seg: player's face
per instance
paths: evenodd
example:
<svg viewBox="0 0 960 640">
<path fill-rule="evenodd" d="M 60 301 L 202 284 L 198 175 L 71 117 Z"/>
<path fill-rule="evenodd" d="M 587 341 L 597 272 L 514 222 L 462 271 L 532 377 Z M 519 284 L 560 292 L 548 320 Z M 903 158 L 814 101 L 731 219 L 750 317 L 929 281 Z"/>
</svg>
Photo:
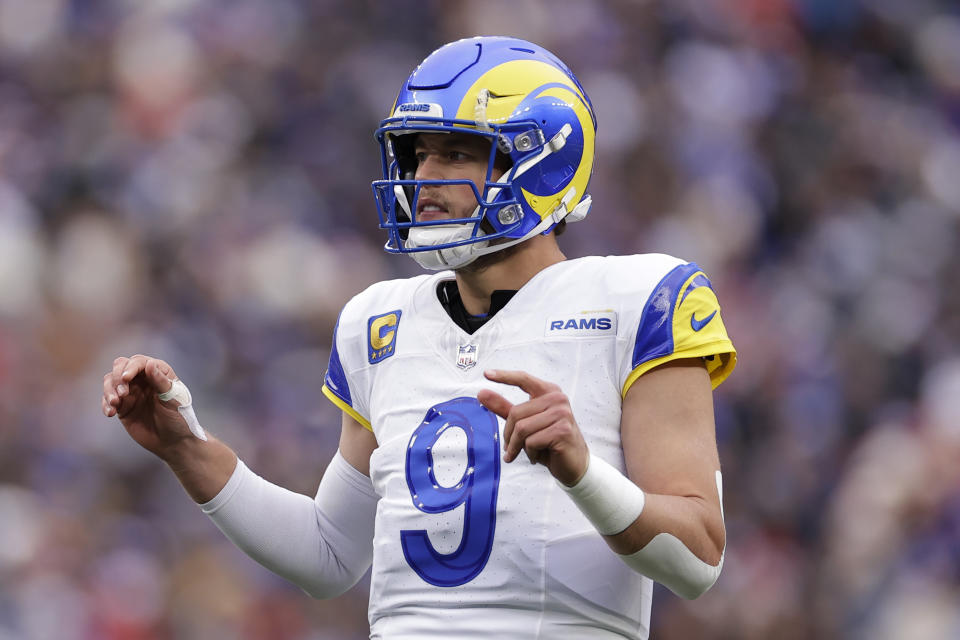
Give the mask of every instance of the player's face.
<svg viewBox="0 0 960 640">
<path fill-rule="evenodd" d="M 418 164 L 414 178 L 419 180 L 462 179 L 471 180 L 482 194 L 488 166 L 491 141 L 478 135 L 454 133 L 424 133 L 418 135 L 415 145 L 415 152 Z M 422 221 L 471 217 L 478 204 L 477 199 L 469 184 L 455 185 L 428 185 L 421 188 L 417 204 L 416 219 Z M 494 169 L 490 180 L 496 180 L 502 175 L 502 171 Z"/>
</svg>

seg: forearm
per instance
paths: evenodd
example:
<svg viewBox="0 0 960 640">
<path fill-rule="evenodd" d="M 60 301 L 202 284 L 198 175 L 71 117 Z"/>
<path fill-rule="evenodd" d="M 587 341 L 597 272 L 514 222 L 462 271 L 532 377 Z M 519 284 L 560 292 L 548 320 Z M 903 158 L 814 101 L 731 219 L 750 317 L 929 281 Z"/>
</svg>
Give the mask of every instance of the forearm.
<svg viewBox="0 0 960 640">
<path fill-rule="evenodd" d="M 645 493 L 645 503 L 642 514 L 623 531 L 617 534 L 604 536 L 611 549 L 622 556 L 637 552 L 648 544 L 660 533 L 670 533 L 683 543 L 699 559 L 711 565 L 717 565 L 724 550 L 725 536 L 723 521 L 716 514 L 716 509 L 703 498 L 695 496 L 679 496 Z"/>
<path fill-rule="evenodd" d="M 174 473 L 190 497 L 199 504 L 206 503 L 215 497 L 225 486 L 236 468 L 238 458 L 232 449 L 212 436 L 208 435 L 208 440 L 204 441 L 196 438 L 187 438 L 163 456 L 164 461 Z"/>
<path fill-rule="evenodd" d="M 201 507 L 228 538 L 250 557 L 273 572 L 301 587 L 307 593 L 318 598 L 334 597 L 344 592 L 356 583 L 370 565 L 372 554 L 372 541 L 377 498 L 369 478 L 353 468 L 338 454 L 331 463 L 323 477 L 315 499 L 295 493 L 266 481 L 239 462 L 222 491 Z"/>
<path fill-rule="evenodd" d="M 721 509 L 704 497 L 646 494 L 628 478 L 599 458 L 591 457 L 587 472 L 574 487 L 565 487 L 571 498 L 628 566 L 666 586 L 679 595 L 689 599 L 696 598 L 712 586 L 719 575 L 723 562 L 724 535 Z M 718 496 L 722 495 L 719 471 L 716 471 Z"/>
</svg>

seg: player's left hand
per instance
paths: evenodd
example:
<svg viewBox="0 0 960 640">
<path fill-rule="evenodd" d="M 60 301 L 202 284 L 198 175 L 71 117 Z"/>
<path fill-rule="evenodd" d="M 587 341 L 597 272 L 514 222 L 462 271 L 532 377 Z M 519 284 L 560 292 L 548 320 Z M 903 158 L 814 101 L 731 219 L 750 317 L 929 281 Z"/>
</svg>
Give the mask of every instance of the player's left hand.
<svg viewBox="0 0 960 640">
<path fill-rule="evenodd" d="M 506 421 L 504 429 L 504 461 L 509 463 L 516 459 L 521 450 L 525 451 L 531 463 L 543 463 L 557 480 L 568 486 L 576 484 L 586 471 L 589 458 L 589 450 L 576 422 L 567 396 L 557 385 L 537 378 L 523 371 L 488 370 L 484 373 L 488 380 L 518 387 L 531 396 L 529 401 L 514 405 L 501 395 L 489 389 L 481 390 L 477 396 L 479 403 Z"/>
</svg>

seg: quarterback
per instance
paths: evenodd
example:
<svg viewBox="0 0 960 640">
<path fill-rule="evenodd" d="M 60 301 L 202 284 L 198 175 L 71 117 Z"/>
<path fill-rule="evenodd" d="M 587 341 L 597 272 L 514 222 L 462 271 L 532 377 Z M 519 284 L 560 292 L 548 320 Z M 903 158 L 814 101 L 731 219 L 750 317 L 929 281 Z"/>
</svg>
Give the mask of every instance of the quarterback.
<svg viewBox="0 0 960 640">
<path fill-rule="evenodd" d="M 408 254 L 429 272 L 419 277 L 377 283 L 347 302 L 337 323 L 322 393 L 342 410 L 341 441 L 313 499 L 270 484 L 245 466 L 227 445 L 206 433 L 196 418 L 190 393 L 167 362 L 143 355 L 117 358 L 104 379 L 103 412 L 119 418 L 129 435 L 168 464 L 191 496 L 233 542 L 257 561 L 318 598 L 335 597 L 353 586 L 372 565 L 369 612 L 371 638 L 398 640 L 433 638 L 648 638 L 653 580 L 685 598 L 696 598 L 712 586 L 722 569 L 725 544 L 721 482 L 711 391 L 731 373 L 737 359 L 707 273 L 694 263 L 661 254 L 565 259 L 555 238 L 567 225 L 587 218 L 592 200 L 586 192 L 593 168 L 596 117 L 587 93 L 564 63 L 535 43 L 504 37 L 478 37 L 450 43 L 428 56 L 405 81 L 389 114 L 377 130 L 384 174 L 372 186 L 388 253 Z"/>
</svg>

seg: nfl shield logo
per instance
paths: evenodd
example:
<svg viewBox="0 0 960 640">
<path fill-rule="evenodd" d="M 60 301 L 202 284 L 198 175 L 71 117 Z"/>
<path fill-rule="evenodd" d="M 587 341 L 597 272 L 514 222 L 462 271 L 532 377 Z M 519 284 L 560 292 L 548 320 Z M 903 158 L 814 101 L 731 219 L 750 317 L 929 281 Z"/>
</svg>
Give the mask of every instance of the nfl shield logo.
<svg viewBox="0 0 960 640">
<path fill-rule="evenodd" d="M 470 369 L 477 363 L 478 351 L 477 345 L 469 344 L 467 345 L 460 345 L 458 348 L 457 366 L 464 370 Z"/>
</svg>

